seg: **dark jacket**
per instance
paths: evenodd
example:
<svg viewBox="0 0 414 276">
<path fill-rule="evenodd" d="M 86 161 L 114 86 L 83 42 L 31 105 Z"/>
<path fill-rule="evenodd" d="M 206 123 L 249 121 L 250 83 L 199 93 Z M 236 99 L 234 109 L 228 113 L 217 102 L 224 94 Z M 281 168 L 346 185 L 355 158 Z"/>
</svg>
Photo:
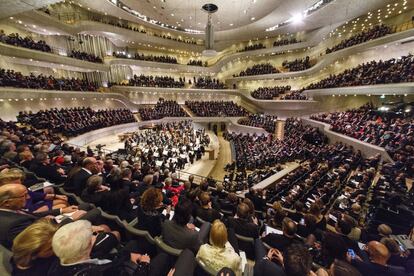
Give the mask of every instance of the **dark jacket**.
<svg viewBox="0 0 414 276">
<path fill-rule="evenodd" d="M 162 233 L 163 241 L 167 244 L 174 248 L 180 249 L 184 249 L 188 248 L 196 254 L 198 250 L 202 243 L 200 239 L 197 231 L 190 230 L 185 226 L 179 225 L 173 221 L 167 220 L 162 224 Z"/>
</svg>

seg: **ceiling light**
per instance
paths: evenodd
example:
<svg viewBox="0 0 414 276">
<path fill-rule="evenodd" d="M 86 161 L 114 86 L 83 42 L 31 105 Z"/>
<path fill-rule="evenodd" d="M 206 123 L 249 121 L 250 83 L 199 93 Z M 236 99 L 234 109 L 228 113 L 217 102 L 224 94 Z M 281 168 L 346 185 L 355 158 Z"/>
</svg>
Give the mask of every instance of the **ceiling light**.
<svg viewBox="0 0 414 276">
<path fill-rule="evenodd" d="M 255 17 L 253 17 L 252 16 L 251 21 L 254 21 L 255 19 Z"/>
<path fill-rule="evenodd" d="M 235 24 L 231 23 L 230 22 L 229 26 L 233 26 Z"/>
<path fill-rule="evenodd" d="M 294 14 L 291 18 L 290 21 L 294 24 L 299 24 L 303 22 L 303 15 L 300 13 L 296 13 L 298 14 Z"/>
<path fill-rule="evenodd" d="M 171 16 L 174 16 L 174 13 L 172 13 Z"/>
</svg>

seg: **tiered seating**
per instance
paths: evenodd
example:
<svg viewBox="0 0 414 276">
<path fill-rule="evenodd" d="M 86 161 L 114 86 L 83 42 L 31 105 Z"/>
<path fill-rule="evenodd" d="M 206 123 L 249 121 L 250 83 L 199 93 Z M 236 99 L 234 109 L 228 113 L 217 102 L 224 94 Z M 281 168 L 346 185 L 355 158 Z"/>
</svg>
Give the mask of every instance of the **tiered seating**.
<svg viewBox="0 0 414 276">
<path fill-rule="evenodd" d="M 103 60 L 99 57 L 92 54 L 91 54 L 84 52 L 72 50 L 72 52 L 67 56 L 74 58 L 86 61 L 98 63 L 103 63 Z"/>
<path fill-rule="evenodd" d="M 41 74 L 36 76 L 33 74 L 28 75 L 30 76 L 25 76 L 20 73 L 13 70 L 0 69 L 0 87 L 30 88 L 33 89 L 57 90 L 80 91 L 96 91 L 98 88 L 97 84 L 76 78 L 56 78 L 52 76 L 45 76 Z"/>
<path fill-rule="evenodd" d="M 358 34 L 354 35 L 349 38 L 342 41 L 338 44 L 331 48 L 326 49 L 326 54 L 328 54 L 346 48 L 375 39 L 382 37 L 391 33 L 391 29 L 387 26 L 380 24 L 382 25 L 377 25 L 369 29 Z"/>
<path fill-rule="evenodd" d="M 58 109 L 42 110 L 36 113 L 28 112 L 20 112 L 18 116 L 18 122 L 28 124 L 38 129 L 48 129 L 56 133 L 61 133 L 68 137 L 76 136 L 92 130 L 111 126 L 121 124 L 135 122 L 134 116 L 129 109 L 116 109 L 110 110 L 110 109 L 94 111 L 90 108 L 80 108 Z"/>
<path fill-rule="evenodd" d="M 397 59 L 392 59 L 384 61 L 373 61 L 365 63 L 351 69 L 346 70 L 340 74 L 332 75 L 316 83 L 311 84 L 304 89 L 317 89 L 343 87 L 365 85 L 387 84 L 391 83 L 412 82 L 414 81 L 414 59 L 411 54 Z"/>
<path fill-rule="evenodd" d="M 360 140 L 366 142 L 385 148 L 395 160 L 400 160 L 404 163 L 410 161 L 413 151 L 412 147 L 414 136 L 414 120 L 411 114 L 404 114 L 404 110 L 390 113 L 376 111 L 371 104 L 367 104 L 357 109 L 348 110 L 344 112 L 324 113 L 310 116 L 312 119 L 324 122 L 330 124 L 333 131 L 341 133 Z"/>
<path fill-rule="evenodd" d="M 253 66 L 248 68 L 245 70 L 240 72 L 237 76 L 235 74 L 234 77 L 252 76 L 255 75 L 274 74 L 279 73 L 281 72 L 275 67 L 269 63 L 264 63 L 266 64 L 257 64 Z"/>
<path fill-rule="evenodd" d="M 279 97 L 280 94 L 284 94 L 289 91 L 290 91 L 291 87 L 288 85 L 289 86 L 285 86 L 265 87 L 260 87 L 257 89 L 251 92 L 252 97 L 257 99 L 266 100 L 271 100 L 274 98 Z"/>
<path fill-rule="evenodd" d="M 174 88 L 183 88 L 185 85 L 185 79 L 184 79 L 180 77 L 179 80 L 175 80 L 173 77 L 165 76 L 148 76 L 141 74 L 140 76 L 134 75 L 130 80 L 129 78 L 128 84 L 129 86 L 150 87 Z"/>
<path fill-rule="evenodd" d="M 207 66 L 202 64 L 204 63 L 200 60 L 189 60 L 187 64 L 187 65 L 194 66 Z"/>
<path fill-rule="evenodd" d="M 251 114 L 246 118 L 240 119 L 238 123 L 244 125 L 263 128 L 264 129 L 268 132 L 271 133 L 275 133 L 276 124 L 277 120 L 277 116 L 274 116 L 262 114 Z"/>
<path fill-rule="evenodd" d="M 197 80 L 194 76 L 193 82 L 194 80 L 195 87 L 201 89 L 226 89 L 226 88 L 225 84 L 219 81 L 219 79 L 215 79 L 210 77 L 198 77 Z"/>
<path fill-rule="evenodd" d="M 247 116 L 249 113 L 242 107 L 231 101 L 186 101 L 185 104 L 196 116 L 205 117 L 219 117 L 223 116 L 228 117 L 238 117 Z"/>
<path fill-rule="evenodd" d="M 263 43 L 257 43 L 259 44 L 248 45 L 244 47 L 244 49 L 238 51 L 240 52 L 251 51 L 255 50 L 264 49 L 267 47 L 262 44 Z"/>
<path fill-rule="evenodd" d="M 295 38 L 291 38 L 287 39 L 283 39 L 277 40 L 273 43 L 273 47 L 282 46 L 286 45 L 293 44 L 301 42 L 302 41 L 299 41 Z"/>
<path fill-rule="evenodd" d="M 141 117 L 143 121 L 150 120 L 157 120 L 166 117 L 188 117 L 188 115 L 179 105 L 176 101 L 170 100 L 166 100 L 162 98 L 160 98 L 156 105 L 154 107 L 150 108 L 141 108 L 139 111 Z"/>
<path fill-rule="evenodd" d="M 310 61 L 310 57 L 308 56 L 304 57 L 306 58 L 300 59 L 296 59 L 293 61 L 286 61 L 288 60 L 283 61 L 282 65 L 283 67 L 291 72 L 298 71 L 302 71 L 308 69 L 312 66 Z"/>
<path fill-rule="evenodd" d="M 163 63 L 178 64 L 177 59 L 174 57 L 169 56 L 165 55 L 160 56 L 148 55 L 147 55 L 136 53 L 133 55 L 127 54 L 124 52 L 116 51 L 118 52 L 113 52 L 112 56 L 119 58 L 131 59 L 147 61 L 158 62 Z"/>
<path fill-rule="evenodd" d="M 42 40 L 36 41 L 35 41 L 30 37 L 26 36 L 25 38 L 21 37 L 18 33 L 12 33 L 8 35 L 4 34 L 4 30 L 0 30 L 0 42 L 3 43 L 9 44 L 15 46 L 22 47 L 30 49 L 35 50 L 46 52 L 51 52 L 52 50 L 50 46 L 46 44 L 46 42 Z"/>
</svg>

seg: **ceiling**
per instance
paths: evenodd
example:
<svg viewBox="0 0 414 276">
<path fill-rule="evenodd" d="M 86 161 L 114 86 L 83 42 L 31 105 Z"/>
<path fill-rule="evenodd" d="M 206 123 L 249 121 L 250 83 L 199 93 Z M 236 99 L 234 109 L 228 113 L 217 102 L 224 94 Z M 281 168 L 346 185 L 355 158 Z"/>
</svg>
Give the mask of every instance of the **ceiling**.
<svg viewBox="0 0 414 276">
<path fill-rule="evenodd" d="M 62 1 L 60 0 L 0 0 L 0 19 L 12 16 L 13 15 L 27 11 L 40 8 L 46 6 L 50 4 L 52 4 Z"/>
<path fill-rule="evenodd" d="M 180 35 L 184 33 L 145 21 L 119 7 L 120 2 L 146 17 L 155 20 L 161 23 L 183 28 L 188 28 L 203 31 L 207 20 L 207 15 L 201 10 L 201 6 L 207 3 L 215 3 L 218 7 L 218 12 L 213 15 L 213 20 L 215 32 L 215 41 L 225 41 L 233 43 L 238 41 L 258 38 L 273 37 L 279 34 L 307 31 L 329 26 L 333 28 L 349 20 L 385 6 L 389 3 L 401 3 L 409 0 L 335 0 L 323 6 L 305 18 L 301 24 L 289 24 L 266 33 L 266 29 L 286 21 L 309 8 L 322 0 L 199 0 L 73 0 L 80 4 L 101 13 L 106 13 L 121 18 Z M 186 34 L 199 38 L 203 38 L 205 34 Z M 118 3 L 117 7 L 114 3 Z"/>
<path fill-rule="evenodd" d="M 163 1 L 159 0 L 143 0 L 139 1 L 133 0 L 122 0 L 123 3 L 153 19 L 171 25 L 180 27 L 186 29 L 193 29 L 203 31 L 207 21 L 207 13 L 200 8 L 207 3 L 211 3 L 218 6 L 218 11 L 213 14 L 213 21 L 216 31 L 220 31 L 232 29 L 247 25 L 266 16 L 279 7 L 284 0 L 178 0 L 167 0 Z M 299 1 L 303 3 L 308 1 Z"/>
</svg>

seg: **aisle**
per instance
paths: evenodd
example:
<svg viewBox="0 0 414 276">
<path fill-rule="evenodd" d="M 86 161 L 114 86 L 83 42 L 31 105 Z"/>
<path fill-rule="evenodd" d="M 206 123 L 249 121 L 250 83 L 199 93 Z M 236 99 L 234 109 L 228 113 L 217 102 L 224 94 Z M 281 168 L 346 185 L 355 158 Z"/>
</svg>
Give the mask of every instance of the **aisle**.
<svg viewBox="0 0 414 276">
<path fill-rule="evenodd" d="M 220 145 L 218 158 L 210 176 L 214 179 L 222 181 L 223 180 L 225 175 L 226 175 L 226 170 L 225 172 L 224 168 L 227 164 L 232 162 L 232 158 L 231 154 L 230 143 L 226 140 L 223 137 L 221 132 L 218 137 L 219 145 Z"/>
</svg>

